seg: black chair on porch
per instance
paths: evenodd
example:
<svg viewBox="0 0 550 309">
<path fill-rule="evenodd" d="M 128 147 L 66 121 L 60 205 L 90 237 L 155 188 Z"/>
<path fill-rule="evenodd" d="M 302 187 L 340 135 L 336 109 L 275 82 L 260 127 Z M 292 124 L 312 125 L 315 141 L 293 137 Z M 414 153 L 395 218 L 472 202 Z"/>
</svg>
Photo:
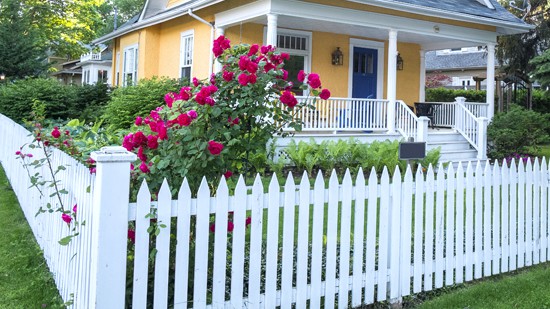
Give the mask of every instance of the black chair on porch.
<svg viewBox="0 0 550 309">
<path fill-rule="evenodd" d="M 435 114 L 435 107 L 434 105 L 429 103 L 424 103 L 416 102 L 414 103 L 416 114 L 419 117 L 423 116 L 427 117 L 430 121 L 430 125 L 428 125 L 432 128 L 434 128 Z"/>
</svg>

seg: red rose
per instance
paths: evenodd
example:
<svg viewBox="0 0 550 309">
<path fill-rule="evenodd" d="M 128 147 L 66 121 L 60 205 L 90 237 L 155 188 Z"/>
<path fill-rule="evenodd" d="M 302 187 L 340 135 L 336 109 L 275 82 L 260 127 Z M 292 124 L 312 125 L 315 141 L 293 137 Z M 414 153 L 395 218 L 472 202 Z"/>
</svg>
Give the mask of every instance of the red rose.
<svg viewBox="0 0 550 309">
<path fill-rule="evenodd" d="M 127 236 L 129 240 L 133 243 L 135 243 L 135 230 L 129 229 L 128 230 L 128 236 Z"/>
<path fill-rule="evenodd" d="M 304 71 L 302 70 L 300 70 L 297 76 L 297 79 L 298 81 L 303 83 L 305 79 L 306 75 Z"/>
<path fill-rule="evenodd" d="M 228 221 L 227 231 L 231 233 L 234 229 L 234 223 L 232 221 Z"/>
<path fill-rule="evenodd" d="M 190 99 L 192 95 L 191 92 L 191 88 L 189 87 L 181 87 L 179 95 L 180 95 L 180 99 L 186 101 Z"/>
<path fill-rule="evenodd" d="M 72 217 L 70 215 L 63 213 L 62 215 L 62 219 L 65 223 L 70 224 L 72 220 Z"/>
<path fill-rule="evenodd" d="M 285 90 L 281 96 L 280 97 L 281 102 L 286 105 L 290 108 L 293 108 L 298 103 L 297 100 L 293 94 L 289 90 Z"/>
<path fill-rule="evenodd" d="M 250 48 L 248 55 L 249 56 L 255 55 L 258 52 L 259 48 L 258 44 L 253 44 Z"/>
<path fill-rule="evenodd" d="M 59 138 L 61 134 L 58 128 L 59 127 L 54 127 L 53 131 L 52 129 L 51 135 L 55 138 Z"/>
<path fill-rule="evenodd" d="M 181 114 L 177 117 L 178 124 L 183 127 L 189 126 L 191 122 L 191 118 L 185 113 Z"/>
<path fill-rule="evenodd" d="M 150 171 L 149 167 L 148 166 L 145 162 L 142 162 L 140 166 L 139 165 L 140 170 L 144 173 L 149 173 Z"/>
<path fill-rule="evenodd" d="M 137 155 L 139 159 L 143 161 L 147 161 L 147 157 L 144 153 L 143 151 L 143 147 L 139 147 L 138 153 Z"/>
<path fill-rule="evenodd" d="M 229 71 L 224 71 L 223 74 L 223 78 L 225 81 L 230 82 L 234 77 L 234 73 Z"/>
<path fill-rule="evenodd" d="M 222 151 L 224 147 L 223 144 L 217 142 L 212 140 L 211 139 L 208 143 L 208 151 L 213 155 L 219 155 Z"/>
<path fill-rule="evenodd" d="M 321 86 L 321 82 L 319 78 L 319 75 L 314 73 L 310 73 L 308 77 L 308 82 L 309 86 L 315 89 L 315 88 L 319 88 Z"/>
<path fill-rule="evenodd" d="M 331 94 L 329 90 L 327 89 L 323 89 L 319 95 L 320 98 L 324 100 L 326 100 L 330 98 Z"/>
<path fill-rule="evenodd" d="M 229 171 L 226 171 L 223 175 L 226 179 L 230 178 L 233 174 L 232 172 L 228 170 Z"/>
<path fill-rule="evenodd" d="M 167 93 L 164 97 L 164 99 L 166 103 L 169 108 L 173 108 L 172 107 L 174 101 L 174 97 L 173 93 Z"/>
<path fill-rule="evenodd" d="M 247 74 L 245 73 L 241 73 L 238 77 L 238 81 L 240 85 L 245 86 L 248 84 L 249 80 L 249 78 Z"/>
<path fill-rule="evenodd" d="M 157 149 L 158 147 L 158 138 L 157 136 L 149 135 L 147 139 L 148 139 L 147 144 L 147 146 L 151 149 Z"/>
</svg>

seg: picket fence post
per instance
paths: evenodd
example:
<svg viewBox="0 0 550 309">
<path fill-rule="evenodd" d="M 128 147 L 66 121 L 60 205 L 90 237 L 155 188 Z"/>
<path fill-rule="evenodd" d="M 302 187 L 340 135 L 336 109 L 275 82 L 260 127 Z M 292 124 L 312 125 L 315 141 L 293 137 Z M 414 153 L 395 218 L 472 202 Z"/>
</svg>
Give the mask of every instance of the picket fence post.
<svg viewBox="0 0 550 309">
<path fill-rule="evenodd" d="M 129 152 L 123 147 L 103 147 L 100 151 L 92 152 L 90 157 L 96 161 L 96 176 L 93 197 L 93 210 L 91 226 L 92 236 L 90 289 L 88 308 L 125 308 L 126 270 L 129 191 L 130 179 L 130 163 L 136 160 L 136 155 Z"/>
</svg>

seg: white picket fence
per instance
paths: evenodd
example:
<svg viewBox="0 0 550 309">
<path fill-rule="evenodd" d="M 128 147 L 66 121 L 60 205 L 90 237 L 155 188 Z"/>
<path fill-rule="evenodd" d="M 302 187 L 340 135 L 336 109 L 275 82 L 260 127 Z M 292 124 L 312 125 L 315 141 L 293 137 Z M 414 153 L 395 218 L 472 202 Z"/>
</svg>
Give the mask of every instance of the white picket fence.
<svg viewBox="0 0 550 309">
<path fill-rule="evenodd" d="M 194 196 L 186 182 L 181 185 L 177 200 L 173 200 L 166 180 L 158 194 L 158 201 L 153 203 L 146 183 L 142 184 L 136 203 L 129 203 L 130 164 L 135 156 L 115 147 L 92 153 L 97 162 L 97 174 L 91 195 L 83 190 L 94 178 L 75 168 L 76 178 L 64 178 L 79 206 L 79 215 L 86 218 L 85 230 L 68 247 L 61 247 L 55 242 L 64 235 L 60 214 L 33 216 L 41 201 L 24 196 L 29 190 L 19 163 L 10 161 L 21 140 L 21 129 L 0 118 L 1 160 L 44 253 L 64 300 L 74 293 L 75 308 L 147 308 L 275 308 L 316 308 L 353 307 L 385 300 L 397 301 L 404 296 L 490 276 L 547 261 L 549 256 L 548 200 L 549 174 L 546 160 L 500 166 L 483 164 L 434 169 L 390 173 L 385 169 L 379 179 L 373 171 L 367 180 L 360 173 L 353 179 L 348 171 L 340 182 L 333 171 L 327 183 L 320 173 L 311 187 L 307 174 L 303 175 L 298 185 L 290 174 L 282 188 L 274 176 L 266 193 L 259 176 L 249 188 L 241 176 L 232 195 L 225 180 L 221 179 L 214 198 L 205 180 Z M 151 208 L 161 226 L 159 236 L 150 236 L 147 230 L 151 225 Z M 135 245 L 128 250 L 128 224 L 135 229 Z M 129 300 L 125 300 L 127 285 L 131 290 Z M 127 275 L 127 260 L 134 272 Z M 153 247 L 157 251 L 152 262 L 150 253 Z M 232 231 L 228 231 L 229 220 L 233 225 Z"/>
<path fill-rule="evenodd" d="M 52 165 L 54 170 L 62 164 L 66 169 L 59 172 L 57 176 L 60 181 L 60 189 L 68 190 L 68 194 L 62 194 L 63 202 L 66 208 L 71 209 L 77 204 L 77 216 L 79 223 L 86 223 L 78 229 L 80 236 L 74 238 L 68 246 L 61 246 L 58 241 L 69 234 L 70 230 L 62 220 L 60 212 L 36 214 L 40 207 L 46 208 L 48 202 L 56 209 L 59 205 L 56 196 L 50 196 L 54 191 L 48 184 L 41 186 L 42 196 L 36 188 L 31 188 L 31 181 L 20 160 L 16 159 L 15 152 L 19 150 L 21 146 L 30 144 L 33 139 L 30 132 L 10 119 L 0 114 L 0 160 L 21 207 L 40 247 L 62 297 L 66 301 L 74 301 L 74 308 L 88 308 L 90 284 L 92 273 L 90 268 L 93 252 L 91 243 L 92 211 L 92 202 L 94 179 L 87 168 L 66 154 L 56 149 L 52 149 Z M 43 149 L 33 149 L 25 146 L 21 151 L 26 154 L 32 154 L 30 161 L 44 159 Z M 50 173 L 47 165 L 37 168 L 30 167 L 31 176 L 38 172 L 51 181 Z M 1 208 L 9 205 L 0 205 Z"/>
</svg>

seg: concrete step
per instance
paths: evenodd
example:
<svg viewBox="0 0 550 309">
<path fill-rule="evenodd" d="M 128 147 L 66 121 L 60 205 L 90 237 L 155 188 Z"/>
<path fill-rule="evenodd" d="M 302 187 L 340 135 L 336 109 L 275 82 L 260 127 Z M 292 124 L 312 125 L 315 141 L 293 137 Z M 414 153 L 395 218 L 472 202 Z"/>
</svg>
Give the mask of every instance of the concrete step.
<svg viewBox="0 0 550 309">
<path fill-rule="evenodd" d="M 426 146 L 428 151 L 432 149 L 434 149 L 440 147 L 442 152 L 449 151 L 468 150 L 472 149 L 470 144 L 464 140 L 465 141 L 459 141 L 437 142 L 427 142 Z"/>
<path fill-rule="evenodd" d="M 476 160 L 477 158 L 477 151 L 474 149 L 469 149 L 471 150 L 467 150 L 449 151 L 441 152 L 440 158 L 440 162 L 459 161 L 469 161 Z"/>
<path fill-rule="evenodd" d="M 432 132 L 428 133 L 428 142 L 444 142 L 457 141 L 461 141 L 465 140 L 463 136 L 459 133 L 446 131 L 447 132 Z"/>
</svg>

